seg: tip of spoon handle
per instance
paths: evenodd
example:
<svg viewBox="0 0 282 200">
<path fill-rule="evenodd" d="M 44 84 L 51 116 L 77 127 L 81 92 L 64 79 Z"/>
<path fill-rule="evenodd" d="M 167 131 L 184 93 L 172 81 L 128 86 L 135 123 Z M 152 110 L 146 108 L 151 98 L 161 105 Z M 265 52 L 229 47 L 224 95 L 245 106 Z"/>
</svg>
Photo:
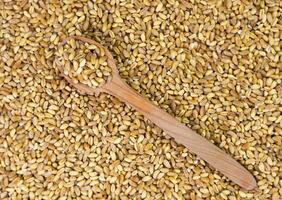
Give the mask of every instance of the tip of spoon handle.
<svg viewBox="0 0 282 200">
<path fill-rule="evenodd" d="M 258 188 L 256 180 L 255 180 L 253 176 L 251 181 L 250 179 L 250 182 L 249 182 L 245 184 L 243 185 L 245 186 L 241 186 L 247 190 L 252 190 L 256 191 Z"/>
<path fill-rule="evenodd" d="M 246 170 L 244 174 L 241 174 L 241 177 L 238 177 L 237 181 L 233 181 L 235 182 L 240 186 L 245 189 L 251 191 L 249 190 L 254 190 L 254 192 L 258 188 L 256 180 L 252 174 Z M 239 174 L 238 176 L 240 176 Z"/>
</svg>

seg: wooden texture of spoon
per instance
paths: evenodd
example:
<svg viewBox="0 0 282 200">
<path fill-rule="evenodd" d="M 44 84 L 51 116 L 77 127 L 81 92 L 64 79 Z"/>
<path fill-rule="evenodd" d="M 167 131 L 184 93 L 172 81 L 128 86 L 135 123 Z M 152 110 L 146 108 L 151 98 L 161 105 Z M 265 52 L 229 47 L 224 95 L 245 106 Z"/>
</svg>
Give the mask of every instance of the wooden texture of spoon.
<svg viewBox="0 0 282 200">
<path fill-rule="evenodd" d="M 118 98 L 124 102 L 130 105 L 159 127 L 163 129 L 163 131 L 175 139 L 178 143 L 182 144 L 194 153 L 207 162 L 216 169 L 235 183 L 248 190 L 258 187 L 256 181 L 250 172 L 248 172 L 245 168 L 219 148 L 178 121 L 173 117 L 147 100 L 137 93 L 124 82 L 119 75 L 115 62 L 111 53 L 106 48 L 96 41 L 80 36 L 73 36 L 65 39 L 62 44 L 71 39 L 80 40 L 81 42 L 85 42 L 96 45 L 98 47 L 104 49 L 105 53 L 108 58 L 107 61 L 112 70 L 112 75 L 105 84 L 98 88 L 92 88 L 86 85 L 80 83 L 76 84 L 66 75 L 64 74 L 64 70 L 62 65 L 55 61 L 56 66 L 58 67 L 63 76 L 67 81 L 81 92 L 86 93 L 91 95 L 95 93 L 104 92 L 112 95 Z"/>
</svg>

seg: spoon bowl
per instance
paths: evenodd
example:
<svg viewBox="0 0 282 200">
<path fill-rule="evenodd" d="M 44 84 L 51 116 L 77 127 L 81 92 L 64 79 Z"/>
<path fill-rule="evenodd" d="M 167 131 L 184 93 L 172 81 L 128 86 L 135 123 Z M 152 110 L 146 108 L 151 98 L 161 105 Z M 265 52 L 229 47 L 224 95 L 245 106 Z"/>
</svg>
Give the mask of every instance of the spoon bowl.
<svg viewBox="0 0 282 200">
<path fill-rule="evenodd" d="M 86 94 L 90 94 L 91 95 L 96 93 L 105 92 L 104 88 L 112 87 L 111 86 L 111 81 L 116 78 L 115 77 L 119 78 L 119 74 L 113 57 L 109 50 L 102 45 L 96 41 L 85 37 L 79 36 L 71 36 L 66 38 L 62 41 L 60 45 L 64 45 L 65 44 L 70 40 L 72 39 L 87 43 L 92 44 L 96 46 L 101 49 L 103 49 L 107 57 L 107 62 L 112 71 L 111 74 L 106 81 L 106 83 L 102 84 L 95 88 L 94 88 L 82 83 L 74 83 L 74 82 L 69 76 L 65 74 L 64 69 L 64 68 L 60 62 L 58 56 L 55 60 L 55 64 L 56 66 L 59 70 L 61 74 L 67 81 L 68 82 L 77 89 L 78 89 L 80 93 Z"/>
</svg>

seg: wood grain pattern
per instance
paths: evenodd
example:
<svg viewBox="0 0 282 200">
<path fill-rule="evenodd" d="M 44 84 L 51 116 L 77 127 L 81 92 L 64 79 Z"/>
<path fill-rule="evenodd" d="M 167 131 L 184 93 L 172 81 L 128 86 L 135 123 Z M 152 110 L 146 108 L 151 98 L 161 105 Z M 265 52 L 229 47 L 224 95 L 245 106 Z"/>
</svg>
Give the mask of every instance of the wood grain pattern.
<svg viewBox="0 0 282 200">
<path fill-rule="evenodd" d="M 106 84 L 97 89 L 91 88 L 82 84 L 74 84 L 71 80 L 62 73 L 68 82 L 82 92 L 89 94 L 93 94 L 97 92 L 105 92 L 116 97 L 130 105 L 142 114 L 148 119 L 161 128 L 169 135 L 174 138 L 178 143 L 182 144 L 194 153 L 204 160 L 231 180 L 245 189 L 250 190 L 257 187 L 256 181 L 250 172 L 249 172 L 240 164 L 219 148 L 178 121 L 173 117 L 138 94 L 123 81 L 120 77 L 113 58 L 111 54 L 107 49 L 97 42 L 87 38 L 79 36 L 73 36 L 65 39 L 64 42 L 71 38 L 77 39 L 86 42 L 91 43 L 99 47 L 104 49 L 108 58 L 108 63 L 112 70 L 112 77 L 108 80 Z M 63 66 L 58 66 L 59 70 L 63 72 Z"/>
</svg>

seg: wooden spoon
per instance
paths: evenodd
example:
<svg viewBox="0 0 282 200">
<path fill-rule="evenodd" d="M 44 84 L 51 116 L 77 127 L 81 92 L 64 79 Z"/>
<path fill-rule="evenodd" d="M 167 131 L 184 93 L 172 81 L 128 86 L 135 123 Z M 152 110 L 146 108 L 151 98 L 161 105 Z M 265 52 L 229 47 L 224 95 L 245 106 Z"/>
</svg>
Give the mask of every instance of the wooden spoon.
<svg viewBox="0 0 282 200">
<path fill-rule="evenodd" d="M 86 85 L 80 83 L 76 84 L 68 76 L 64 74 L 63 66 L 58 63 L 56 58 L 55 63 L 66 80 L 81 92 L 92 95 L 95 93 L 104 92 L 112 95 L 116 97 L 130 105 L 142 114 L 148 119 L 161 128 L 178 142 L 188 148 L 189 150 L 197 155 L 238 185 L 248 190 L 256 188 L 257 184 L 254 178 L 245 168 L 232 158 L 216 146 L 201 136 L 197 134 L 186 126 L 178 121 L 176 119 L 141 96 L 128 86 L 120 77 L 114 60 L 112 55 L 106 48 L 96 41 L 80 36 L 73 36 L 65 39 L 62 44 L 73 38 L 73 39 L 95 45 L 104 50 L 106 55 L 108 58 L 107 62 L 112 69 L 112 75 L 105 84 L 97 88 L 92 88 Z"/>
</svg>

